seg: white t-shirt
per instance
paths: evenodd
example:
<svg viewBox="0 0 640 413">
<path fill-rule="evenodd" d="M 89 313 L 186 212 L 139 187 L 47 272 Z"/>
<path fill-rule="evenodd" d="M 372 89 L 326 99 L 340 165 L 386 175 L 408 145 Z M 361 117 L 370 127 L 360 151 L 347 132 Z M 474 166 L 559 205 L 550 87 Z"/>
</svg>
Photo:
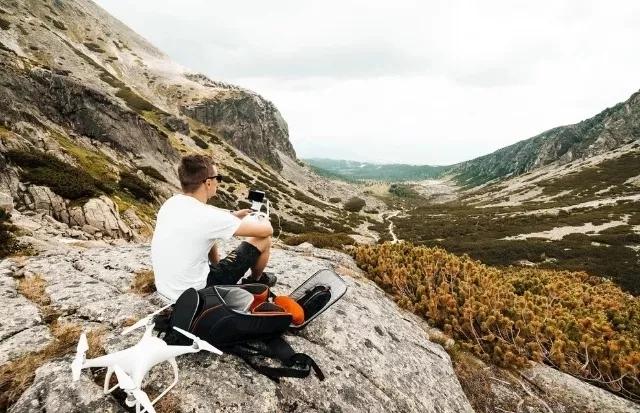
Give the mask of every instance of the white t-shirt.
<svg viewBox="0 0 640 413">
<path fill-rule="evenodd" d="M 226 210 L 205 204 L 190 196 L 177 194 L 167 200 L 159 210 L 151 246 L 152 262 L 156 287 L 159 293 L 168 298 L 175 301 L 183 291 L 192 287 L 198 289 L 205 288 L 209 269 L 208 253 L 217 239 L 227 240 L 231 238 L 240 225 L 241 220 Z"/>
</svg>

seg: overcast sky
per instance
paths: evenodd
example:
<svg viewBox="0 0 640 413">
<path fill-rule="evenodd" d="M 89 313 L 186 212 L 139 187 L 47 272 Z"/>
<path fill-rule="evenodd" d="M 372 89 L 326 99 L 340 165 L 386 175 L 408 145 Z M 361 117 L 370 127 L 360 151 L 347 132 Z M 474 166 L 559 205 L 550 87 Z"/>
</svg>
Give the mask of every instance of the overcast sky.
<svg viewBox="0 0 640 413">
<path fill-rule="evenodd" d="M 300 158 L 315 157 L 423 164 L 450 164 L 479 156 L 556 126 L 578 122 L 624 100 L 640 88 L 640 1 L 550 1 L 434 1 L 274 0 L 270 1 L 156 0 L 96 0 L 99 4 L 180 63 L 213 79 L 231 82 L 252 89 L 275 103 L 289 124 L 290 139 Z"/>
</svg>

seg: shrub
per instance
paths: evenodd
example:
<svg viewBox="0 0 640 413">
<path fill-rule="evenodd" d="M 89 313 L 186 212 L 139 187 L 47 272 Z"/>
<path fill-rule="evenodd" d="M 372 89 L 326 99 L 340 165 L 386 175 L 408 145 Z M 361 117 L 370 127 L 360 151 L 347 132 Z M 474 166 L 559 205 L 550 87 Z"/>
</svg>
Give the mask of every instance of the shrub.
<svg viewBox="0 0 640 413">
<path fill-rule="evenodd" d="M 192 135 L 191 137 L 195 144 L 199 147 L 203 149 L 207 149 L 209 146 L 206 142 L 199 137 L 195 135 Z"/>
<path fill-rule="evenodd" d="M 4 209 L 0 208 L 0 258 L 3 258 L 16 252 L 19 250 L 19 244 L 13 233 L 14 229 L 12 225 L 8 223 L 10 216 Z"/>
<path fill-rule="evenodd" d="M 337 197 L 331 197 L 330 199 L 329 197 L 329 202 L 334 203 L 339 203 L 341 200 L 341 198 Z"/>
<path fill-rule="evenodd" d="M 0 17 L 0 28 L 4 30 L 8 30 L 11 26 L 10 22 L 5 19 Z"/>
<path fill-rule="evenodd" d="M 154 196 L 153 191 L 151 186 L 141 179 L 135 174 L 128 172 L 123 172 L 120 176 L 120 180 L 118 184 L 120 188 L 126 190 L 130 193 L 137 198 L 149 201 L 154 201 Z"/>
<path fill-rule="evenodd" d="M 583 233 L 571 233 L 566 235 L 562 238 L 562 239 L 566 241 L 581 242 L 591 242 L 589 235 L 587 235 Z"/>
<path fill-rule="evenodd" d="M 51 19 L 52 22 L 54 26 L 60 30 L 67 30 L 66 25 L 62 22 L 58 20 L 54 19 Z"/>
<path fill-rule="evenodd" d="M 304 233 L 306 230 L 306 226 L 303 224 L 294 221 L 290 221 L 283 218 L 281 218 L 280 223 L 280 227 L 281 231 L 289 233 L 297 234 Z"/>
<path fill-rule="evenodd" d="M 298 245 L 307 242 L 318 248 L 342 249 L 344 245 L 351 245 L 355 244 L 355 240 L 345 233 L 326 233 L 310 232 L 284 238 L 284 243 L 288 245 Z"/>
<path fill-rule="evenodd" d="M 427 319 L 430 323 L 461 342 L 463 348 L 471 351 L 483 359 L 507 367 L 521 367 L 527 365 L 529 360 L 544 362 L 575 376 L 595 383 L 628 398 L 639 398 L 640 390 L 640 298 L 625 293 L 612 283 L 582 272 L 557 271 L 513 268 L 501 269 L 486 266 L 466 256 L 458 257 L 439 248 L 420 247 L 409 243 L 388 244 L 356 247 L 354 257 L 361 268 L 402 306 Z"/>
<path fill-rule="evenodd" d="M 348 200 L 348 201 L 344 203 L 344 209 L 351 212 L 358 212 L 366 205 L 365 200 L 362 199 L 357 197 L 353 197 Z"/>
<path fill-rule="evenodd" d="M 239 203 L 235 196 L 222 189 L 218 189 L 215 197 L 209 199 L 207 203 L 216 207 L 231 210 L 249 208 L 250 204 L 247 200 L 246 203 Z"/>
<path fill-rule="evenodd" d="M 33 184 L 48 186 L 55 193 L 65 198 L 73 200 L 77 199 L 93 197 L 98 195 L 103 192 L 109 194 L 113 193 L 113 188 L 108 180 L 102 181 L 97 180 L 85 171 L 65 163 L 54 157 L 45 153 L 18 151 L 9 151 L 6 156 L 14 163 L 22 168 L 21 175 L 22 179 Z"/>
<path fill-rule="evenodd" d="M 85 42 L 83 43 L 85 47 L 90 50 L 97 53 L 104 53 L 104 51 L 98 44 L 91 42 Z"/>
<path fill-rule="evenodd" d="M 390 185 L 388 192 L 396 196 L 406 198 L 415 198 L 420 195 L 410 186 L 405 184 L 394 184 L 396 183 Z"/>
<path fill-rule="evenodd" d="M 144 166 L 139 169 L 148 176 L 163 182 L 167 182 L 166 178 L 158 171 L 154 168 L 150 166 Z"/>
</svg>

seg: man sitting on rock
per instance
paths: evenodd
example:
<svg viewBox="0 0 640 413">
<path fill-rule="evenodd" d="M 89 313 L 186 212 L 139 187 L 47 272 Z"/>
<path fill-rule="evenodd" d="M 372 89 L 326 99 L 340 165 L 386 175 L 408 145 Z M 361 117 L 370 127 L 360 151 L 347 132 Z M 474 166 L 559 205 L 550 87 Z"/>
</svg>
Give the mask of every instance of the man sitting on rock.
<svg viewBox="0 0 640 413">
<path fill-rule="evenodd" d="M 277 277 L 264 272 L 269 258 L 273 228 L 268 220 L 241 219 L 249 214 L 249 208 L 232 212 L 209 205 L 206 202 L 215 195 L 222 178 L 210 157 L 202 155 L 187 155 L 182 158 L 178 170 L 178 174 L 183 193 L 175 195 L 165 201 L 158 213 L 151 247 L 152 259 L 156 288 L 160 294 L 174 301 L 188 288 L 200 289 L 210 285 L 225 285 L 236 284 L 250 268 L 252 274 L 242 282 L 256 282 L 273 286 Z M 216 243 L 220 240 L 229 240 L 233 235 L 247 237 L 239 246 L 221 260 Z"/>
</svg>

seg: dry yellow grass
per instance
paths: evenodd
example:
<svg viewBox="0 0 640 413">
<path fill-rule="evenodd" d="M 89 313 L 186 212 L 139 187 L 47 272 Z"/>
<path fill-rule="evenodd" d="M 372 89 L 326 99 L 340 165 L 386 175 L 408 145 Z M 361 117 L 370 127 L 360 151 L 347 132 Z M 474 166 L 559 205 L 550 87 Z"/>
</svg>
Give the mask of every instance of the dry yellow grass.
<svg viewBox="0 0 640 413">
<path fill-rule="evenodd" d="M 41 275 L 36 275 L 34 276 L 26 277 L 20 280 L 17 288 L 18 292 L 36 304 L 41 308 L 41 307 L 50 305 L 51 301 L 50 298 L 46 292 L 46 282 Z"/>
<path fill-rule="evenodd" d="M 131 285 L 131 290 L 138 294 L 145 295 L 156 291 L 154 280 L 154 274 L 152 270 L 140 270 L 135 273 L 134 279 Z"/>
<path fill-rule="evenodd" d="M 177 396 L 170 392 L 169 392 L 154 405 L 156 412 L 161 413 L 177 413 L 182 412 L 181 407 L 181 403 Z M 153 398 L 150 394 L 150 398 L 153 399 Z"/>
<path fill-rule="evenodd" d="M 41 313 L 43 320 L 47 323 L 51 323 L 56 320 L 59 315 L 55 308 L 51 306 L 51 300 L 49 296 L 46 292 L 46 282 L 42 276 L 38 274 L 32 276 L 26 277 L 20 280 L 17 287 L 18 292 L 37 305 Z"/>
<path fill-rule="evenodd" d="M 5 364 L 0 367 L 0 411 L 6 411 L 32 383 L 37 369 L 50 360 L 61 357 L 73 351 L 75 348 L 82 329 L 80 325 L 72 323 L 64 323 L 55 321 L 51 326 L 51 331 L 54 338 L 46 347 L 39 351 L 25 354 Z M 104 353 L 102 342 L 104 330 L 98 329 L 87 334 L 90 349 L 87 357 L 94 357 Z"/>
</svg>

